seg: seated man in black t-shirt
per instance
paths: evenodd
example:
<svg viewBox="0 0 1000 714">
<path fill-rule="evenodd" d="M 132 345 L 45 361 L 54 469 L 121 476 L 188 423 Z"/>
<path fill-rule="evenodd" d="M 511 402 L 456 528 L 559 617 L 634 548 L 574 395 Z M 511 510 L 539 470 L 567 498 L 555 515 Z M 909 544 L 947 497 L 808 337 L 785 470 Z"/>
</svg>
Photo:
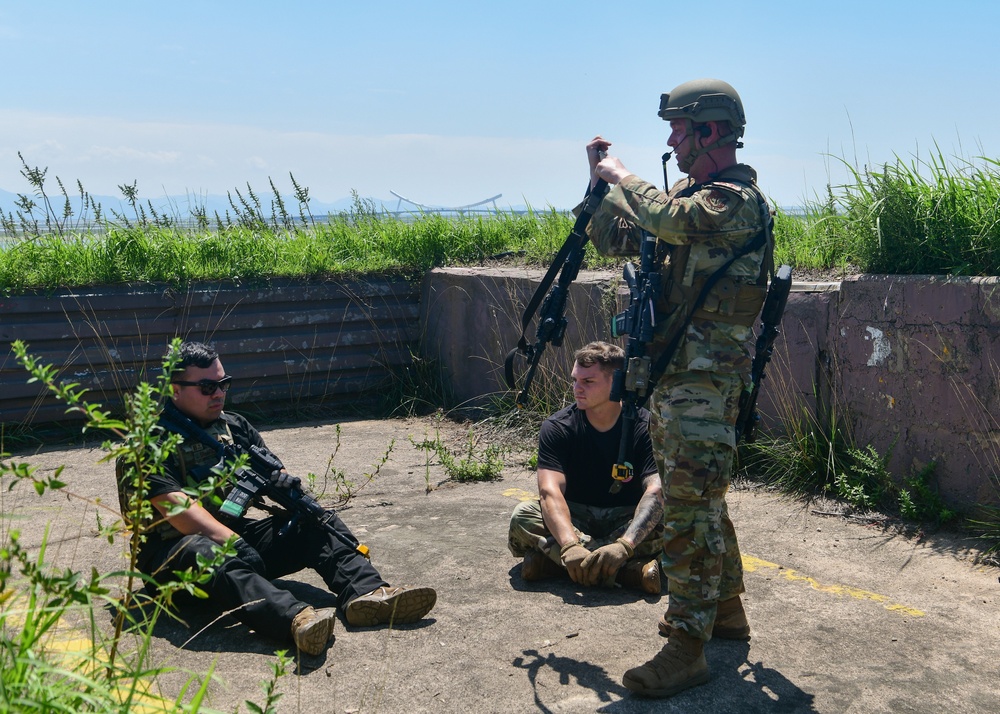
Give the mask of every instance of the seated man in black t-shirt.
<svg viewBox="0 0 1000 714">
<path fill-rule="evenodd" d="M 622 435 L 621 403 L 610 400 L 613 372 L 625 366 L 623 349 L 605 342 L 592 342 L 576 352 L 571 376 L 576 403 L 546 419 L 540 430 L 537 471 L 539 501 L 524 501 L 515 508 L 510 521 L 508 546 L 515 557 L 524 557 L 520 575 L 525 580 L 536 580 L 566 573 L 577 584 L 613 586 L 616 582 L 652 594 L 661 592 L 659 557 L 662 547 L 663 492 L 648 432 L 649 413 L 641 409 L 636 420 L 631 457 L 635 476 L 614 493 L 612 467 L 617 463 Z"/>
</svg>

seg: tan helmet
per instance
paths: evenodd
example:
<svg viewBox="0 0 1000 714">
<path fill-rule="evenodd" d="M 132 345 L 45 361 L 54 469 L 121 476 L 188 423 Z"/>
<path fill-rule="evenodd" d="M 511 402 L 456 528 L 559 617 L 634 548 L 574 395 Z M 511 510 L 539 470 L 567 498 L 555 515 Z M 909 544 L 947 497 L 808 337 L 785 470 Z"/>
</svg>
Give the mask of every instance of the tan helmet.
<svg viewBox="0 0 1000 714">
<path fill-rule="evenodd" d="M 668 93 L 662 94 L 658 115 L 665 120 L 685 119 L 694 124 L 712 121 L 728 121 L 733 129 L 735 140 L 743 136 L 746 122 L 742 101 L 734 88 L 726 82 L 715 79 L 699 79 L 683 83 Z"/>
</svg>

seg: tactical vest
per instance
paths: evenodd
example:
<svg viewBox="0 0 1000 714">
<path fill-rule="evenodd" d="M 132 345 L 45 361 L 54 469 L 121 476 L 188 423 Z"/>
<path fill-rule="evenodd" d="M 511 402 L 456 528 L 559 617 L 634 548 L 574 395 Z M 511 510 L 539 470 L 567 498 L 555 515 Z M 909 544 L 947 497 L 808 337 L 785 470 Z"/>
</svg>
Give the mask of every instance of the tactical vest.
<svg viewBox="0 0 1000 714">
<path fill-rule="evenodd" d="M 194 439 L 188 439 L 179 444 L 174 453 L 174 457 L 180 478 L 187 485 L 193 485 L 194 479 L 190 475 L 196 467 L 215 465 L 219 460 L 217 452 L 208 446 Z M 116 462 L 116 472 L 120 510 L 126 525 L 130 526 L 129 514 L 134 510 L 128 505 L 135 491 L 134 476 L 126 467 L 124 461 L 120 457 Z M 161 540 L 169 540 L 183 535 L 170 525 L 154 508 L 152 518 L 155 524 L 151 526 L 150 532 L 158 535 Z M 227 422 L 223 419 L 218 419 L 204 430 L 223 445 L 232 445 L 234 441 Z M 214 514 L 215 509 L 208 499 L 204 499 L 203 505 Z M 216 494 L 224 499 L 224 492 L 220 488 Z"/>
<path fill-rule="evenodd" d="M 694 185 L 676 194 L 683 197 L 705 189 L 717 189 L 734 193 L 746 202 L 755 201 L 759 206 L 762 230 L 735 252 L 736 260 L 763 250 L 760 272 L 754 283 L 748 282 L 746 278 L 736 278 L 725 275 L 716 278 L 700 306 L 691 314 L 693 318 L 751 327 L 759 313 L 765 299 L 768 275 L 773 272 L 773 221 L 766 200 L 755 186 L 729 180 L 715 180 L 707 183 Z M 692 244 L 670 247 L 663 266 L 664 286 L 656 311 L 663 317 L 674 315 L 685 306 L 694 305 L 708 281 L 714 279 L 712 274 L 695 275 L 697 265 L 690 259 Z"/>
</svg>

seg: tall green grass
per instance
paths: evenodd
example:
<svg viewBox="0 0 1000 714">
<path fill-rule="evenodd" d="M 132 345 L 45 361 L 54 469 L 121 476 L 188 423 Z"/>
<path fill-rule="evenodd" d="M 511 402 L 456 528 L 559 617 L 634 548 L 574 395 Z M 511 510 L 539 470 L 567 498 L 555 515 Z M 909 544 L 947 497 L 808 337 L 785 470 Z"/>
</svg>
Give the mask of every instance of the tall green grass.
<svg viewBox="0 0 1000 714">
<path fill-rule="evenodd" d="M 135 182 L 118 187 L 128 208 L 120 212 L 103 210 L 78 181 L 72 196 L 57 176 L 55 192 L 48 186 L 47 169 L 32 168 L 22 159 L 22 174 L 31 186 L 30 194 L 19 195 L 16 212 L 0 216 L 6 238 L 0 241 L 0 289 L 12 292 L 28 289 L 145 282 L 183 284 L 195 280 L 236 280 L 395 272 L 416 274 L 441 265 L 481 265 L 500 258 L 545 266 L 571 230 L 574 217 L 563 211 L 448 216 L 425 214 L 402 217 L 378 212 L 373 203 L 355 195 L 353 210 L 319 220 L 309 211 L 309 191 L 291 177 L 296 205 L 292 208 L 271 181 L 272 198 L 265 200 L 249 186 L 229 193 L 230 209 L 223 215 L 195 211 L 194 229 L 182 227 L 176 217 L 166 216 L 138 198 Z M 1000 275 L 1000 161 L 986 157 L 946 159 L 937 149 L 928 159 L 898 159 L 878 168 L 854 166 L 842 160 L 852 180 L 840 186 L 827 186 L 825 194 L 794 213 L 777 208 L 775 222 L 776 261 L 809 270 L 910 274 Z M 588 247 L 587 264 L 593 268 L 613 265 Z"/>
<path fill-rule="evenodd" d="M 197 280 L 254 280 L 275 277 L 313 277 L 365 273 L 420 273 L 440 265 L 486 265 L 498 258 L 545 266 L 571 230 L 573 216 L 553 209 L 523 214 L 500 211 L 486 215 L 419 214 L 404 217 L 378 212 L 372 203 L 355 195 L 353 210 L 319 220 L 308 211 L 309 192 L 292 178 L 298 208 L 293 210 L 271 182 L 272 197 L 267 202 L 250 187 L 230 193 L 230 209 L 222 216 L 195 211 L 195 228 L 186 228 L 138 199 L 135 183 L 119 186 L 129 210 L 105 212 L 77 181 L 78 195 L 71 196 L 59 178 L 54 193 L 46 185 L 47 171 L 25 165 L 22 173 L 32 187 L 31 195 L 19 195 L 17 213 L 0 216 L 6 239 L 0 241 L 0 288 L 10 293 L 30 289 L 144 282 L 182 284 Z M 896 160 L 876 169 L 845 164 L 853 180 L 840 186 L 828 186 L 823 197 L 807 203 L 801 212 L 776 211 L 776 261 L 807 270 L 916 274 L 1000 275 L 1000 161 L 987 158 L 947 160 L 939 151 L 926 160 Z M 605 268 L 614 264 L 588 248 L 587 265 Z"/>
<path fill-rule="evenodd" d="M 106 233 L 63 236 L 47 234 L 10 240 L 0 246 L 0 287 L 11 293 L 32 288 L 74 287 L 101 284 L 146 283 L 186 284 L 192 281 L 220 279 L 249 280 L 277 277 L 317 277 L 330 275 L 393 273 L 418 274 L 436 266 L 483 264 L 499 253 L 520 253 L 538 262 L 549 259 L 570 229 L 568 218 L 552 211 L 540 214 L 519 215 L 498 213 L 488 218 L 451 218 L 427 214 L 409 222 L 392 216 L 338 217 L 328 223 L 286 232 L 235 225 L 216 230 L 189 230 L 158 226 L 109 226 Z"/>
<path fill-rule="evenodd" d="M 776 230 L 777 260 L 806 268 L 848 268 L 865 273 L 956 275 L 1000 275 L 1000 163 L 997 159 L 956 157 L 948 161 L 938 149 L 927 159 L 895 160 L 880 167 L 857 167 L 843 161 L 852 180 L 842 186 L 828 188 L 825 198 L 806 204 L 803 216 L 778 213 Z"/>
<path fill-rule="evenodd" d="M 318 220 L 308 209 L 308 190 L 291 178 L 299 208 L 294 216 L 272 181 L 272 197 L 267 202 L 249 186 L 229 193 L 230 208 L 222 216 L 195 209 L 193 222 L 164 215 L 138 198 L 135 183 L 118 186 L 129 209 L 107 212 L 77 183 L 79 195 L 71 196 L 57 176 L 55 192 L 47 185 L 47 169 L 33 168 L 23 161 L 22 174 L 32 187 L 31 195 L 19 194 L 15 213 L 0 214 L 0 288 L 9 293 L 35 288 L 77 287 L 100 284 L 147 283 L 185 284 L 198 280 L 255 280 L 276 277 L 315 277 L 350 274 L 420 273 L 441 265 L 479 265 L 503 258 L 541 264 L 550 260 L 572 228 L 572 215 L 552 209 L 540 212 L 445 216 L 438 214 L 393 215 L 378 212 L 371 201 L 355 196 L 352 210 Z M 607 263 L 592 252 L 589 257 L 593 264 Z"/>
</svg>

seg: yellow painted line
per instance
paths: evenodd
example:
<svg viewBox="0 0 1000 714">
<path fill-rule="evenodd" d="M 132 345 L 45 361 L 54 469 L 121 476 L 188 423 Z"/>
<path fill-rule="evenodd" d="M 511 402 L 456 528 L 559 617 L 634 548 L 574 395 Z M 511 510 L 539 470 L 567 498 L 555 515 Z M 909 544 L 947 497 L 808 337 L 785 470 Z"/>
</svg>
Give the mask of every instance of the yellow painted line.
<svg viewBox="0 0 1000 714">
<path fill-rule="evenodd" d="M 503 496 L 514 498 L 520 501 L 538 500 L 537 494 L 517 488 L 510 488 L 502 492 Z"/>
<path fill-rule="evenodd" d="M 742 561 L 745 572 L 754 572 L 760 570 L 773 570 L 789 581 L 796 582 L 805 582 L 815 590 L 835 595 L 876 602 L 883 605 L 887 610 L 907 616 L 918 617 L 924 617 L 926 613 L 918 609 L 905 605 L 891 602 L 889 597 L 876 593 L 849 586 L 833 584 L 823 584 L 811 577 L 799 574 L 794 570 L 752 556 L 742 555 Z"/>
<path fill-rule="evenodd" d="M 47 633 L 42 643 L 44 651 L 51 654 L 50 664 L 60 664 L 70 671 L 76 672 L 82 676 L 92 676 L 108 662 L 104 651 L 95 645 L 91 639 L 78 637 L 79 631 L 75 626 L 67 624 L 65 620 L 59 619 L 55 626 Z M 117 686 L 117 691 L 123 704 L 126 697 L 131 697 L 132 712 L 147 712 L 151 714 L 172 711 L 176 709 L 176 703 L 164 697 L 157 692 L 156 682 L 147 678 L 139 678 L 132 681 L 125 680 Z M 16 628 L 24 625 L 22 612 L 17 611 L 5 612 L 4 624 Z M 134 691 L 129 692 L 129 687 L 134 687 Z"/>
</svg>

